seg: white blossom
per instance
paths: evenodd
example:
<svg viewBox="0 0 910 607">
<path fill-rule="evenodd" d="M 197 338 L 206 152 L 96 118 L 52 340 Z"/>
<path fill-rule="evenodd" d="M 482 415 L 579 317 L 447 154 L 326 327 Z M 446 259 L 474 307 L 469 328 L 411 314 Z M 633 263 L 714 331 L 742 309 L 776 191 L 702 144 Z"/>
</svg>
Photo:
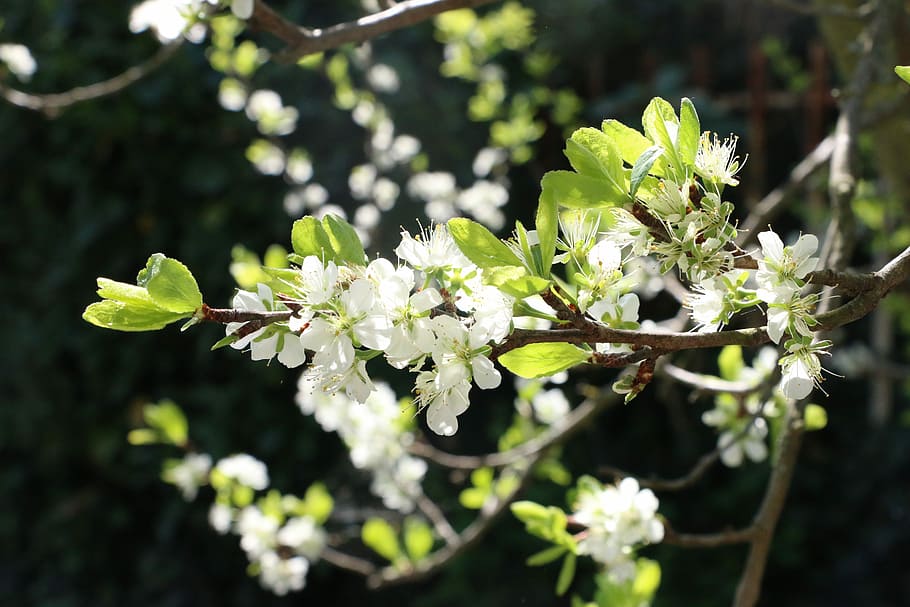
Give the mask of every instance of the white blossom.
<svg viewBox="0 0 910 607">
<path fill-rule="evenodd" d="M 257 490 L 264 490 L 269 485 L 269 477 L 265 464 L 250 455 L 242 453 L 223 458 L 216 463 L 215 470 L 226 477 L 244 486 Z"/>
<path fill-rule="evenodd" d="M 186 500 L 191 501 L 196 497 L 199 487 L 207 482 L 212 463 L 211 457 L 207 454 L 190 453 L 173 466 L 167 469 L 164 475 L 165 480 L 176 485 Z"/>
<path fill-rule="evenodd" d="M 4 63 L 11 73 L 13 73 L 20 81 L 29 81 L 37 69 L 37 64 L 28 47 L 20 44 L 6 43 L 0 45 L 0 62 Z"/>
<path fill-rule="evenodd" d="M 309 566 L 308 561 L 302 557 L 298 556 L 285 559 L 273 551 L 269 551 L 262 554 L 258 560 L 260 569 L 259 578 L 263 587 L 281 597 L 292 591 L 298 591 L 304 589 L 306 576 Z"/>
</svg>

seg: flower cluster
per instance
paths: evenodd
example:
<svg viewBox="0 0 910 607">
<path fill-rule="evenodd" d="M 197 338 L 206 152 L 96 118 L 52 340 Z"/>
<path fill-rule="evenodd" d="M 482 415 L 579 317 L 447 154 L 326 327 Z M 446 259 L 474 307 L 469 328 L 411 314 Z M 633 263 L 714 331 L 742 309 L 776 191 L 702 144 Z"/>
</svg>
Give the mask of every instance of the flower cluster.
<svg viewBox="0 0 910 607">
<path fill-rule="evenodd" d="M 785 246 L 778 235 L 771 230 L 758 234 L 763 256 L 755 279 L 758 284 L 757 297 L 767 305 L 767 329 L 769 337 L 776 343 L 780 343 L 785 334 L 789 336 L 784 345 L 788 354 L 779 360 L 783 375 L 780 386 L 785 396 L 795 399 L 806 398 L 821 380 L 821 366 L 818 355 L 827 353 L 830 341 L 816 342 L 812 328 L 818 324 L 812 313 L 818 300 L 817 294 L 801 294 L 808 274 L 816 269 L 819 259 L 813 256 L 818 246 L 818 240 L 814 235 L 804 234 L 791 246 Z"/>
<path fill-rule="evenodd" d="M 326 543 L 326 533 L 321 524 L 331 507 L 331 499 L 325 493 L 319 519 L 313 516 L 313 510 L 305 501 L 290 495 L 283 496 L 274 490 L 254 503 L 255 492 L 265 490 L 269 485 L 268 471 L 264 463 L 247 454 L 236 454 L 221 459 L 212 468 L 212 458 L 207 454 L 188 453 L 183 459 L 165 462 L 164 480 L 177 486 L 186 500 L 194 500 L 200 486 L 210 484 L 217 494 L 209 512 L 210 525 L 220 534 L 231 532 L 240 537 L 240 544 L 250 562 L 250 571 L 257 575 L 263 587 L 279 595 L 303 589 L 310 564 L 318 559 Z"/>
<path fill-rule="evenodd" d="M 757 388 L 745 395 L 736 395 L 721 393 L 716 396 L 714 408 L 703 413 L 702 421 L 719 432 L 717 444 L 721 460 L 727 467 L 739 467 L 746 458 L 756 463 L 767 459 L 768 449 L 766 442 L 769 428 L 766 418 L 776 414 L 775 399 L 764 400 L 758 387 L 775 371 L 778 356 L 775 348 L 767 347 L 760 349 L 750 367 L 743 364 L 741 350 L 738 346 L 728 346 L 721 354 L 721 359 L 735 357 L 734 373 L 722 368 L 725 380 Z"/>
<path fill-rule="evenodd" d="M 341 392 L 354 401 L 364 403 L 376 389 L 366 370 L 367 360 L 382 353 L 393 368 L 409 368 L 416 373 L 415 403 L 425 412 L 429 428 L 440 434 L 453 434 L 458 428 L 457 416 L 466 411 L 472 382 L 482 389 L 497 388 L 502 377 L 487 356 L 493 343 L 502 340 L 511 330 L 513 298 L 482 282 L 482 271 L 461 254 L 445 227 L 438 225 L 416 238 L 405 232 L 396 253 L 405 264 L 397 267 L 381 257 L 365 265 L 350 263 L 343 266 L 311 255 L 303 258 L 298 269 L 285 281 L 289 289 L 283 299 L 276 299 L 268 286 L 260 284 L 256 293 L 241 291 L 233 298 L 236 310 L 263 312 L 281 309 L 292 311 L 287 320 L 259 327 L 254 323 L 228 323 L 226 330 L 236 348 L 249 348 L 254 359 L 277 359 L 292 368 L 310 362 L 304 377 L 311 390 L 331 394 Z M 451 307 L 446 313 L 437 309 L 444 304 Z"/>
<path fill-rule="evenodd" d="M 579 554 L 586 554 L 606 567 L 609 575 L 616 581 L 633 579 L 636 571 L 634 556 L 635 551 L 639 546 L 661 542 L 664 536 L 664 526 L 655 514 L 660 503 L 650 489 L 640 489 L 639 483 L 633 478 L 625 478 L 617 485 L 602 486 L 589 476 L 579 480 L 579 488 L 572 517 L 572 521 L 588 527 L 578 545 Z"/>
<path fill-rule="evenodd" d="M 413 441 L 413 433 L 409 428 L 412 418 L 411 414 L 403 408 L 390 387 L 382 382 L 375 384 L 375 389 L 363 403 L 356 402 L 342 392 L 330 394 L 315 389 L 308 375 L 304 373 L 299 383 L 297 402 L 303 412 L 314 417 L 324 430 L 337 432 L 349 449 L 351 461 L 356 468 L 369 471 L 372 477 L 371 491 L 381 498 L 387 508 L 406 513 L 413 511 L 415 499 L 421 495 L 421 483 L 427 469 L 426 461 L 407 454 L 407 448 Z"/>
</svg>

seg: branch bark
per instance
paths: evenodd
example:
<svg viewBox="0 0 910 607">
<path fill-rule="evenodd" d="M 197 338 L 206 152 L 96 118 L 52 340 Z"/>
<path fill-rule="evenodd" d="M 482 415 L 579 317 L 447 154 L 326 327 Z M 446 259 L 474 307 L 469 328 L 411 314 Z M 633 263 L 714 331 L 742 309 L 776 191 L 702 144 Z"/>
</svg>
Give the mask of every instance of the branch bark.
<svg viewBox="0 0 910 607">
<path fill-rule="evenodd" d="M 360 43 L 386 33 L 411 26 L 448 11 L 463 8 L 471 8 L 491 3 L 496 0 L 406 0 L 397 3 L 386 9 L 350 22 L 341 23 L 324 28 L 306 28 L 291 22 L 275 11 L 264 0 L 257 0 L 249 23 L 252 27 L 271 33 L 287 46 L 275 56 L 278 61 L 293 62 L 307 55 L 335 48 L 350 43 Z"/>
<path fill-rule="evenodd" d="M 89 85 L 77 87 L 61 93 L 45 94 L 32 94 L 8 87 L 0 83 L 0 95 L 8 102 L 19 107 L 43 113 L 52 119 L 65 109 L 75 104 L 116 94 L 145 77 L 172 58 L 183 42 L 178 40 L 162 47 L 149 59 L 137 65 L 132 66 L 120 74 L 109 79 Z"/>
</svg>

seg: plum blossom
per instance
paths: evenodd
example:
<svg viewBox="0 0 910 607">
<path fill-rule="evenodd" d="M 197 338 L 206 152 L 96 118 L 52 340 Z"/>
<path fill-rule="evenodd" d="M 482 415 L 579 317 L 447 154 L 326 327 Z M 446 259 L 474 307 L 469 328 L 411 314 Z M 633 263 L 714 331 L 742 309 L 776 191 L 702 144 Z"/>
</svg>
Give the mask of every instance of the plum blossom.
<svg viewBox="0 0 910 607">
<path fill-rule="evenodd" d="M 235 454 L 218 461 L 215 467 L 216 471 L 228 478 L 242 485 L 257 490 L 264 490 L 269 485 L 269 477 L 265 464 L 248 454 Z"/>
<path fill-rule="evenodd" d="M 578 543 L 579 554 L 589 555 L 596 561 L 606 566 L 608 574 L 616 581 L 621 582 L 634 577 L 634 550 L 641 545 L 661 542 L 664 536 L 664 527 L 656 515 L 659 503 L 656 497 L 650 489 L 640 489 L 639 484 L 634 478 L 625 478 L 617 485 L 600 486 L 594 479 L 586 478 L 580 485 L 574 508 L 573 521 L 588 527 L 586 536 Z"/>
<path fill-rule="evenodd" d="M 286 328 L 274 323 L 243 335 L 230 344 L 233 349 L 243 350 L 249 346 L 252 360 L 269 360 L 277 356 L 279 362 L 291 368 L 299 366 L 305 361 L 305 354 L 299 340 L 288 333 Z M 258 283 L 256 293 L 240 290 L 235 295 L 232 302 L 234 309 L 251 312 L 265 312 L 274 311 L 275 305 L 273 292 L 266 284 Z M 226 325 L 226 335 L 233 335 L 243 331 L 247 323 L 243 322 L 231 322 Z"/>
<path fill-rule="evenodd" d="M 177 486 L 186 501 L 192 501 L 196 497 L 199 487 L 207 482 L 212 463 L 211 457 L 207 454 L 189 453 L 181 460 L 175 461 L 173 466 L 169 467 L 164 474 L 164 480 Z"/>
<path fill-rule="evenodd" d="M 700 139 L 695 161 L 695 171 L 704 181 L 712 184 L 736 186 L 739 182 L 736 176 L 746 161 L 740 162 L 739 157 L 735 155 L 735 149 L 739 139 L 734 134 L 720 141 L 716 133 L 703 132 Z"/>
</svg>

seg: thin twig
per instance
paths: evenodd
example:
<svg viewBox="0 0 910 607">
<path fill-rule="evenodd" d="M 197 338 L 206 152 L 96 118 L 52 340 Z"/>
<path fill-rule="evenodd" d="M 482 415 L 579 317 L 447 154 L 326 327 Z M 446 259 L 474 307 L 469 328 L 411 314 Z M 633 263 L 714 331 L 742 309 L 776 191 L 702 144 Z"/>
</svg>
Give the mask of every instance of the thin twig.
<svg viewBox="0 0 910 607">
<path fill-rule="evenodd" d="M 750 542 L 755 538 L 756 530 L 752 527 L 707 534 L 684 534 L 676 532 L 666 521 L 664 527 L 665 532 L 663 542 L 670 545 L 689 548 L 713 548 L 723 546 Z"/>
<path fill-rule="evenodd" d="M 619 400 L 611 392 L 596 398 L 587 399 L 556 423 L 534 438 L 507 451 L 474 456 L 452 454 L 438 449 L 427 443 L 417 442 L 410 446 L 409 452 L 449 468 L 471 470 L 483 467 L 497 467 L 510 465 L 545 452 L 549 448 L 566 440 L 609 406 Z"/>
<path fill-rule="evenodd" d="M 0 96 L 10 103 L 19 107 L 43 113 L 49 117 L 55 117 L 63 110 L 75 104 L 112 95 L 121 91 L 145 77 L 174 56 L 183 41 L 179 40 L 163 46 L 149 59 L 126 70 L 120 74 L 104 81 L 74 88 L 64 92 L 51 94 L 32 94 L 8 87 L 0 83 Z"/>
<path fill-rule="evenodd" d="M 299 26 L 286 19 L 275 11 L 263 0 L 256 0 L 249 24 L 254 28 L 271 33 L 284 42 L 287 47 L 276 55 L 276 60 L 293 62 L 304 56 L 339 47 L 345 44 L 360 43 L 386 33 L 414 25 L 447 11 L 464 8 L 471 8 L 491 3 L 496 0 L 403 0 L 386 9 L 350 22 L 341 23 L 324 28 L 308 28 Z"/>
<path fill-rule="evenodd" d="M 451 525 L 445 515 L 436 503 L 421 491 L 420 495 L 417 497 L 416 504 L 420 510 L 432 523 L 436 531 L 448 545 L 456 544 L 459 540 L 459 536 L 457 532 Z"/>
</svg>

